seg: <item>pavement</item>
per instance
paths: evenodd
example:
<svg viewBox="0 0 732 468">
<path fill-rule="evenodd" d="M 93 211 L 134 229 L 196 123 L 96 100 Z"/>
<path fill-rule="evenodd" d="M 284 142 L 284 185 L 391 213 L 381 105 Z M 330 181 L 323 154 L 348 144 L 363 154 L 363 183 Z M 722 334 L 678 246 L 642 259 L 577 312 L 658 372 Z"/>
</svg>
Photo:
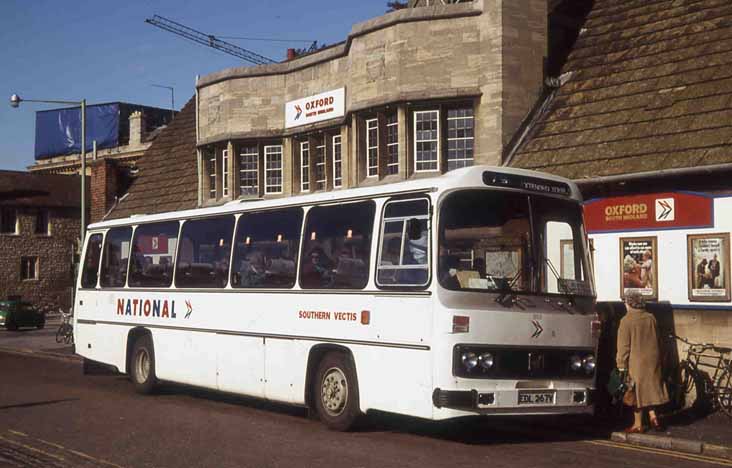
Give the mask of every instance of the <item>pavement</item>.
<svg viewBox="0 0 732 468">
<path fill-rule="evenodd" d="M 698 414 L 691 410 L 661 416 L 665 426 L 663 431 L 648 432 L 644 434 L 625 434 L 621 429 L 630 425 L 632 414 L 627 408 L 621 413 L 614 411 L 603 416 L 597 416 L 591 420 L 573 417 L 540 419 L 531 422 L 532 425 L 565 434 L 590 439 L 609 440 L 616 443 L 725 460 L 732 460 L 732 420 L 722 413 Z M 0 329 L 0 352 L 30 355 L 46 358 L 81 363 L 83 359 L 74 353 L 74 346 L 55 343 L 55 333 L 61 321 L 57 318 L 50 318 L 43 330 L 24 329 L 14 332 Z"/>
</svg>

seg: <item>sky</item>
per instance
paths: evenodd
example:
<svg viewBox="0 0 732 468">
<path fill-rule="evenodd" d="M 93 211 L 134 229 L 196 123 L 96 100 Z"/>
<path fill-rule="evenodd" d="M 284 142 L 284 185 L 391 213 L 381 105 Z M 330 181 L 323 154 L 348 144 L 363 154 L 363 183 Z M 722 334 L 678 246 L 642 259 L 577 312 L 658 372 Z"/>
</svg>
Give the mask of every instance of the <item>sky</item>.
<svg viewBox="0 0 732 468">
<path fill-rule="evenodd" d="M 86 98 L 88 104 L 119 101 L 168 108 L 171 102 L 169 90 L 150 86 L 156 84 L 175 87 L 175 108 L 179 109 L 195 94 L 195 78 L 226 68 L 248 64 L 239 59 L 193 42 L 143 22 L 156 14 L 217 37 L 225 36 L 316 41 L 329 44 L 345 40 L 353 24 L 383 14 L 386 9 L 386 0 L 281 0 L 277 1 L 225 0 L 190 1 L 184 0 L 86 0 L 68 1 L 36 0 L 0 0 L 0 169 L 23 170 L 33 163 L 36 111 L 59 107 L 45 104 L 23 103 L 16 109 L 9 107 L 10 95 L 15 94 L 27 99 L 79 101 Z M 276 60 L 284 59 L 287 47 L 305 47 L 305 42 L 272 42 L 226 39 L 230 42 Z"/>
</svg>

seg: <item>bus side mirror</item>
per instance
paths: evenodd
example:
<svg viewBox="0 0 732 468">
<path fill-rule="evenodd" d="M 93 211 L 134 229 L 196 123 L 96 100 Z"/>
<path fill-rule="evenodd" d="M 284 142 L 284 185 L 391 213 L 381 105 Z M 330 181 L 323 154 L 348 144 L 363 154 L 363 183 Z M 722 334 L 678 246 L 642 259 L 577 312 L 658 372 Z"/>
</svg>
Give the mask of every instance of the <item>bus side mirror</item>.
<svg viewBox="0 0 732 468">
<path fill-rule="evenodd" d="M 406 229 L 408 240 L 419 240 L 422 236 L 422 227 L 419 219 L 412 218 L 407 221 L 407 229 Z"/>
</svg>

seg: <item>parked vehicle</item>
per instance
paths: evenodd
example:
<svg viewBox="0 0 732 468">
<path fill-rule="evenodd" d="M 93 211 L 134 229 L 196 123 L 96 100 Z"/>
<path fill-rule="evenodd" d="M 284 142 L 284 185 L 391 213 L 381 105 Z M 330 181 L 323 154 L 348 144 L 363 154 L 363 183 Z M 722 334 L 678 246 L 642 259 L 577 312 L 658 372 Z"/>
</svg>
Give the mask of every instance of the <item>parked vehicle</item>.
<svg viewBox="0 0 732 468">
<path fill-rule="evenodd" d="M 40 329 L 44 328 L 45 324 L 45 314 L 34 307 L 31 303 L 14 300 L 9 300 L 5 301 L 0 301 L 0 326 L 3 326 L 12 331 L 22 327 L 34 327 Z"/>
</svg>

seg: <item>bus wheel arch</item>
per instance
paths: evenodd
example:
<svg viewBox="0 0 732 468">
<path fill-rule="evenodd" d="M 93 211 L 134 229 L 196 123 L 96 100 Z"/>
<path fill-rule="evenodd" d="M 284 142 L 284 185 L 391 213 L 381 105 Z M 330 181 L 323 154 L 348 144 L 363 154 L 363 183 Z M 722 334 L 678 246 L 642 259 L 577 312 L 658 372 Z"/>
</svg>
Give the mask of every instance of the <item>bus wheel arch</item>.
<svg viewBox="0 0 732 468">
<path fill-rule="evenodd" d="M 334 430 L 345 431 L 351 428 L 361 414 L 359 399 L 359 389 L 357 373 L 354 357 L 350 349 L 336 345 L 318 345 L 311 349 L 308 360 L 306 383 L 306 402 L 324 424 Z"/>
<path fill-rule="evenodd" d="M 144 394 L 152 393 L 157 382 L 155 370 L 155 355 L 153 339 L 150 330 L 139 327 L 129 331 L 127 342 L 127 349 L 126 370 L 138 392 Z"/>
</svg>

